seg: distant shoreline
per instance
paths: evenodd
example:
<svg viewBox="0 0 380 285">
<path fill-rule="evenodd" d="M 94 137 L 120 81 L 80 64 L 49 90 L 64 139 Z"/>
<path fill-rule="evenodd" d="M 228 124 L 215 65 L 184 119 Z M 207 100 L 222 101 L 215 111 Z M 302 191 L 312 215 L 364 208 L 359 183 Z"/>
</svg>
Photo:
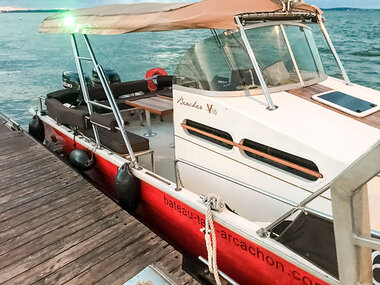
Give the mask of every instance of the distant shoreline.
<svg viewBox="0 0 380 285">
<path fill-rule="evenodd" d="M 348 11 L 346 10 L 353 11 L 379 11 L 380 9 L 380 8 L 357 8 L 343 7 L 340 7 L 336 8 L 320 8 L 321 10 L 328 11 Z"/>
<path fill-rule="evenodd" d="M 3 13 L 50 13 L 63 12 L 72 10 L 70 9 L 23 9 L 18 10 L 14 9 L 16 10 L 7 10 L 1 11 L 0 9 L 0 14 Z"/>
<path fill-rule="evenodd" d="M 17 8 L 14 10 L 0 10 L 0 14 L 3 13 L 52 13 L 63 12 L 73 10 L 71 9 L 29 9 Z M 380 11 L 380 8 L 359 8 L 343 7 L 340 7 L 336 8 L 321 8 L 321 10 L 326 11 Z"/>
</svg>

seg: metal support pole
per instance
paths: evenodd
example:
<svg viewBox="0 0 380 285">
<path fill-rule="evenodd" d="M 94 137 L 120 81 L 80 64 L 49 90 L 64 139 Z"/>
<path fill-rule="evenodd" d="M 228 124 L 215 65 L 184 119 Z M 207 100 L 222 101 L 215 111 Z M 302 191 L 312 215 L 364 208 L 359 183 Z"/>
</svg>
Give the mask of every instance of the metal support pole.
<svg viewBox="0 0 380 285">
<path fill-rule="evenodd" d="M 305 86 L 305 84 L 303 80 L 297 63 L 295 58 L 289 41 L 284 27 L 282 23 L 280 26 L 280 27 L 285 40 L 287 46 L 292 60 L 296 70 L 296 72 L 299 78 L 300 82 L 303 85 L 301 86 Z"/>
<path fill-rule="evenodd" d="M 39 105 L 39 110 L 41 114 L 43 111 L 43 100 L 42 96 L 40 96 L 38 97 Z"/>
<path fill-rule="evenodd" d="M 174 160 L 174 166 L 175 178 L 176 186 L 175 190 L 177 191 L 181 191 L 182 190 L 181 187 L 182 186 L 181 183 L 180 177 L 178 166 L 178 162 L 179 162 L 178 160 Z"/>
<path fill-rule="evenodd" d="M 93 110 L 92 105 L 88 102 L 90 102 L 90 99 L 86 83 L 83 72 L 78 49 L 76 41 L 75 36 L 74 34 L 70 34 L 71 41 L 75 60 L 76 65 L 77 69 L 83 97 L 87 105 L 89 115 L 93 114 Z M 96 126 L 92 125 L 93 130 L 95 139 L 97 146 L 97 148 L 100 148 L 101 146 L 99 134 Z"/>
<path fill-rule="evenodd" d="M 257 61 L 252 49 L 245 32 L 243 27 L 238 16 L 235 16 L 235 21 L 237 25 L 239 30 L 246 49 L 248 53 L 249 57 L 258 77 L 261 86 L 264 92 L 268 106 L 267 109 L 270 110 L 274 110 L 277 108 L 274 104 L 271 97 L 266 84 L 264 78 Z"/>
<path fill-rule="evenodd" d="M 341 71 L 341 73 L 347 85 L 352 85 L 352 84 L 347 74 L 339 57 L 337 53 L 329 35 L 327 31 L 323 22 L 322 18 L 321 17 L 318 21 L 318 23 L 323 34 L 327 43 L 328 43 L 330 49 Z"/>
<path fill-rule="evenodd" d="M 145 109 L 145 114 L 147 126 L 147 133 L 144 134 L 145 137 L 152 137 L 156 136 L 156 133 L 152 131 L 151 119 L 151 115 L 150 111 L 146 110 Z"/>
<path fill-rule="evenodd" d="M 332 207 L 334 220 L 334 229 L 338 262 L 339 276 L 341 284 L 353 285 L 356 284 L 372 284 L 372 280 L 368 280 L 368 271 L 371 271 L 372 264 L 370 255 L 371 251 L 365 248 L 380 249 L 380 241 L 372 238 L 371 239 L 369 234 L 370 226 L 368 222 L 368 196 L 362 191 L 365 191 L 365 184 L 378 174 L 380 170 L 380 142 L 378 142 L 344 171 L 332 181 L 331 190 Z"/>
<path fill-rule="evenodd" d="M 138 167 L 136 158 L 134 154 L 133 150 L 125 130 L 124 122 L 121 115 L 120 111 L 116 103 L 110 87 L 107 80 L 102 67 L 97 61 L 89 41 L 87 35 L 83 35 L 84 40 L 89 52 L 91 58 L 104 90 L 113 112 L 119 128 L 128 151 L 131 159 L 131 166 L 135 168 Z"/>
</svg>

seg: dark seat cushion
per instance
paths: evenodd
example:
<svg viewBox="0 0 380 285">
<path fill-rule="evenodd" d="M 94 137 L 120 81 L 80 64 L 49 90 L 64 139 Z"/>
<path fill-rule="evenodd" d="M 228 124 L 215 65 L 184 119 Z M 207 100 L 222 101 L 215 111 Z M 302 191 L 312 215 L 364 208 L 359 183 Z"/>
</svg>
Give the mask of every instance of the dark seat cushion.
<svg viewBox="0 0 380 285">
<path fill-rule="evenodd" d="M 68 103 L 72 105 L 77 105 L 77 103 L 78 97 L 80 93 L 78 90 L 74 89 L 62 89 L 64 90 L 60 90 L 53 92 L 49 93 L 45 96 L 48 98 L 52 98 L 57 100 L 62 103 Z"/>
<path fill-rule="evenodd" d="M 162 96 L 170 98 L 173 98 L 172 88 L 163 88 L 165 89 L 158 90 L 154 92 L 151 93 L 151 95 L 155 95 Z"/>
<path fill-rule="evenodd" d="M 138 92 L 149 92 L 149 90 L 147 86 L 147 82 L 144 80 L 138 80 L 136 81 L 124 82 L 112 84 L 111 83 L 110 87 L 115 98 L 117 98 L 121 96 Z M 102 86 L 98 87 L 89 87 L 88 89 L 91 100 L 97 100 L 102 101 L 107 99 L 106 95 Z"/>
<path fill-rule="evenodd" d="M 162 76 L 157 76 L 157 86 L 158 90 L 160 90 L 166 87 L 172 87 L 173 77 L 172 75 L 164 75 Z"/>
<path fill-rule="evenodd" d="M 84 129 L 89 128 L 85 117 L 89 115 L 87 110 L 75 109 L 69 108 L 65 106 L 59 101 L 53 98 L 47 98 L 45 101 L 47 109 L 48 115 L 59 123 L 72 126 L 77 127 L 83 130 Z"/>
<path fill-rule="evenodd" d="M 125 104 L 125 101 L 128 99 L 126 98 L 116 98 L 115 101 L 120 111 L 121 110 L 132 108 L 132 107 Z M 111 112 L 110 110 L 99 106 L 93 105 L 93 108 L 94 112 L 101 113 L 106 113 Z M 96 101 L 99 103 L 108 106 L 110 106 L 108 100 L 105 100 L 101 101 Z"/>
<path fill-rule="evenodd" d="M 111 111 L 111 113 L 105 113 L 101 114 L 97 113 L 93 113 L 90 117 L 90 121 L 105 127 L 106 128 L 108 128 L 113 131 L 117 131 L 115 129 L 118 125 L 114 115 Z M 122 117 L 124 121 L 124 124 L 127 125 L 129 124 L 128 120 L 130 119 L 130 115 L 128 111 L 129 110 L 125 110 L 120 112 Z"/>
<path fill-rule="evenodd" d="M 106 147 L 119 154 L 128 154 L 128 151 L 125 145 L 124 141 L 120 132 L 113 132 L 100 128 L 98 128 L 101 144 Z M 147 150 L 149 150 L 149 139 L 140 136 L 133 133 L 127 132 L 128 138 L 132 146 L 132 151 L 137 152 Z M 88 137 L 94 138 L 94 135 L 92 129 L 88 129 L 83 132 L 84 135 Z"/>
</svg>

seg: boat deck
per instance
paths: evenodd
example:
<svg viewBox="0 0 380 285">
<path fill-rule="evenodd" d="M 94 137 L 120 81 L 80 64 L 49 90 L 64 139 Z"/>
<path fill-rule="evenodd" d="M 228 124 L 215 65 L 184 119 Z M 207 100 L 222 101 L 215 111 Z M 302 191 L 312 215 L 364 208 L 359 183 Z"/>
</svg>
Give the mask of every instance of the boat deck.
<svg viewBox="0 0 380 285">
<path fill-rule="evenodd" d="M 22 131 L 12 131 L 4 125 L 5 121 L 0 116 L 0 284 L 122 284 L 152 263 L 179 284 L 198 284 L 186 273 L 181 268 L 182 256 L 164 241 L 96 189 L 81 176 Z"/>
</svg>

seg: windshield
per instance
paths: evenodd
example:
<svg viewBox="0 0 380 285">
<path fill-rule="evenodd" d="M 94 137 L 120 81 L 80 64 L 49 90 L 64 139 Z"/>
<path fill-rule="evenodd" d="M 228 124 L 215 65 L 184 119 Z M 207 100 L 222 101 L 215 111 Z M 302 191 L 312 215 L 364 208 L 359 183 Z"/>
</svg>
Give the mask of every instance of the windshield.
<svg viewBox="0 0 380 285">
<path fill-rule="evenodd" d="M 244 89 L 261 89 L 259 81 L 239 32 L 222 32 L 204 40 L 190 48 L 180 62 L 175 72 L 176 84 L 197 89 L 219 91 L 236 91 Z M 268 87 L 287 86 L 301 83 L 280 25 L 271 25 L 247 29 L 246 34 Z M 311 31 L 304 26 L 284 25 L 285 31 L 302 79 L 306 83 L 311 80 L 321 81 L 325 75 L 321 61 Z"/>
</svg>

